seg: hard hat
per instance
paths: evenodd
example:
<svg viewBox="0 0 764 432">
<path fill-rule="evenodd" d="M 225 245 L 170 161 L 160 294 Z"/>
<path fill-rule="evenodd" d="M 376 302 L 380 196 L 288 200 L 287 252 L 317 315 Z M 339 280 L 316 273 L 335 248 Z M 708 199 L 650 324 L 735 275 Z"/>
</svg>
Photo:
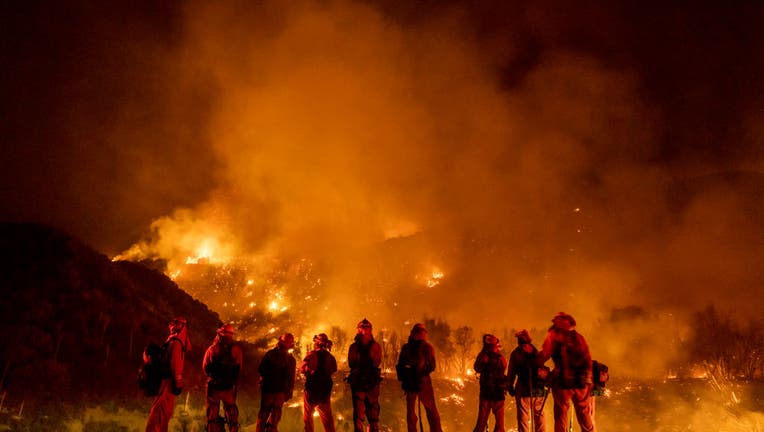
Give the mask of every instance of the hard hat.
<svg viewBox="0 0 764 432">
<path fill-rule="evenodd" d="M 221 336 L 221 337 L 228 336 L 233 336 L 234 334 L 234 327 L 230 324 L 225 324 L 220 326 L 217 330 L 217 334 Z"/>
<path fill-rule="evenodd" d="M 372 323 L 365 318 L 363 320 L 358 323 L 357 328 L 367 328 L 371 329 L 372 327 Z"/>
<path fill-rule="evenodd" d="M 553 324 L 551 328 L 555 328 L 561 330 L 569 331 L 574 329 L 576 325 L 576 321 L 571 315 L 564 312 L 559 312 L 552 320 Z"/>
<path fill-rule="evenodd" d="M 294 347 L 294 336 L 290 333 L 283 333 L 279 338 L 279 345 L 286 347 L 286 348 L 290 348 Z"/>
<path fill-rule="evenodd" d="M 518 343 L 521 344 L 527 344 L 531 343 L 531 339 L 530 335 L 526 329 L 523 329 L 515 333 L 515 337 L 518 339 Z"/>
<path fill-rule="evenodd" d="M 484 334 L 482 339 L 484 345 L 496 345 L 499 343 L 499 339 L 495 336 L 491 334 Z"/>
<path fill-rule="evenodd" d="M 412 327 L 411 332 L 412 334 L 415 333 L 427 332 L 427 330 L 423 323 L 417 323 Z"/>
<path fill-rule="evenodd" d="M 330 350 L 333 344 L 332 342 L 325 333 L 321 333 L 317 335 L 314 335 L 313 340 L 313 342 L 319 346 L 321 348 L 325 348 Z"/>
</svg>

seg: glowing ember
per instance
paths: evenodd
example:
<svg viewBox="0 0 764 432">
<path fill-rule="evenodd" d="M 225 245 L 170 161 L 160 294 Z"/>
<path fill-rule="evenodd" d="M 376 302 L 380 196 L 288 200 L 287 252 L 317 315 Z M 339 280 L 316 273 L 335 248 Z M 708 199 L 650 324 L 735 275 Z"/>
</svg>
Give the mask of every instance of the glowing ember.
<svg viewBox="0 0 764 432">
<path fill-rule="evenodd" d="M 464 406 L 465 404 L 465 398 L 455 393 L 453 393 L 447 397 L 441 398 L 441 401 L 454 404 L 458 406 Z"/>
<path fill-rule="evenodd" d="M 425 282 L 425 283 L 428 288 L 432 288 L 438 285 L 444 276 L 444 274 L 438 267 L 434 267 L 430 275 Z"/>
</svg>

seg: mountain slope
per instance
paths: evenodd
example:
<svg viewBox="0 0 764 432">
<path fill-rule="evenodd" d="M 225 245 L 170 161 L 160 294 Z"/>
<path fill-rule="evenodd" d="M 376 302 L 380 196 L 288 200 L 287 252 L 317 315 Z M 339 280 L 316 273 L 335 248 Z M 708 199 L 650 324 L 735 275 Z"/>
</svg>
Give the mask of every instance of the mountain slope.
<svg viewBox="0 0 764 432">
<path fill-rule="evenodd" d="M 35 224 L 2 223 L 0 227 L 0 335 L 0 367 L 3 371 L 1 386 L 7 393 L 6 403 L 25 401 L 30 404 L 60 401 L 80 402 L 119 397 L 134 398 L 138 395 L 135 376 L 144 346 L 150 341 L 161 342 L 167 335 L 167 323 L 173 316 L 182 315 L 188 319 L 191 340 L 195 347 L 187 354 L 186 373 L 188 389 L 199 388 L 203 381 L 200 366 L 204 349 L 213 338 L 219 317 L 179 288 L 165 275 L 135 263 L 114 262 L 75 239 L 55 229 Z"/>
</svg>

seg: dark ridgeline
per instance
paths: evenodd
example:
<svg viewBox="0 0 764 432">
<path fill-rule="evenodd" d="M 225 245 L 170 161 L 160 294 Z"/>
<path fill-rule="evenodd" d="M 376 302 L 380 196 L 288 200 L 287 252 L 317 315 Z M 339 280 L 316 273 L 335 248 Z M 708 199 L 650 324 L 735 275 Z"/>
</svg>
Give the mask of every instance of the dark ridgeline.
<svg viewBox="0 0 764 432">
<path fill-rule="evenodd" d="M 167 335 L 167 323 L 175 315 L 187 316 L 193 348 L 186 360 L 186 389 L 202 392 L 201 358 L 207 345 L 214 337 L 219 320 L 218 315 L 183 291 L 165 275 L 136 263 L 114 262 L 71 236 L 52 228 L 36 224 L 2 223 L 0 229 L 0 367 L 3 379 L 0 383 L 6 392 L 5 405 L 19 405 L 23 400 L 25 413 L 33 414 L 34 410 L 119 400 L 121 404 L 144 403 L 147 399 L 138 391 L 136 373 L 144 346 L 151 341 L 162 342 Z"/>
</svg>

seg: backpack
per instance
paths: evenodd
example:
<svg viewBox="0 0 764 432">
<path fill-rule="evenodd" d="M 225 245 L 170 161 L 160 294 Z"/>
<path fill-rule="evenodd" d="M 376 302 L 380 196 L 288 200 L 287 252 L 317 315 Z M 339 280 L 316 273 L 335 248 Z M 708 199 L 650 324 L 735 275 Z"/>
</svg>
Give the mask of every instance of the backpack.
<svg viewBox="0 0 764 432">
<path fill-rule="evenodd" d="M 371 357 L 371 346 L 375 343 L 373 339 L 367 346 L 356 341 L 358 351 L 360 358 L 359 364 L 357 368 L 351 370 L 346 380 L 350 385 L 352 390 L 361 392 L 370 391 L 382 381 L 381 372 L 380 368 L 374 366 Z"/>
<path fill-rule="evenodd" d="M 311 404 L 316 404 L 326 400 L 330 397 L 333 384 L 331 374 L 326 374 L 327 364 L 329 353 L 325 351 L 320 350 L 316 352 L 317 360 L 317 366 L 315 371 L 311 374 L 307 376 L 305 384 L 305 389 L 307 393 L 308 402 Z"/>
<path fill-rule="evenodd" d="M 220 390 L 227 390 L 233 388 L 236 384 L 240 370 L 240 366 L 232 354 L 234 344 L 219 344 L 219 350 L 213 357 L 211 362 L 207 366 L 205 373 L 211 378 L 209 385 L 215 389 Z"/>
<path fill-rule="evenodd" d="M 160 386 L 163 379 L 171 377 L 170 362 L 168 351 L 169 342 L 173 340 L 181 341 L 177 338 L 172 338 L 161 345 L 151 342 L 144 348 L 143 355 L 143 360 L 138 371 L 138 386 L 143 391 L 146 396 L 154 396 L 158 395 Z"/>
<path fill-rule="evenodd" d="M 555 360 L 555 365 L 560 364 L 561 368 L 556 372 L 560 374 L 556 377 L 563 389 L 585 388 L 584 379 L 587 373 L 588 366 L 587 357 L 587 348 L 585 348 L 585 343 L 575 330 L 566 333 L 564 337 L 564 341 L 557 347 L 556 352 L 552 355 Z"/>
<path fill-rule="evenodd" d="M 480 398 L 492 401 L 504 400 L 504 394 L 508 388 L 508 380 L 505 374 L 504 360 L 502 355 L 491 351 L 485 351 L 480 355 L 485 355 L 487 360 L 478 373 L 480 374 Z"/>
<path fill-rule="evenodd" d="M 398 381 L 400 381 L 403 390 L 409 392 L 418 392 L 420 389 L 420 378 L 418 370 L 418 352 L 421 345 L 418 340 L 405 345 L 400 354 L 398 362 L 396 365 L 396 372 Z"/>
<path fill-rule="evenodd" d="M 609 379 L 609 370 L 608 366 L 595 360 L 592 363 L 592 378 L 594 386 L 593 392 L 597 392 L 600 394 L 604 393 L 604 389 L 606 384 Z"/>
</svg>

